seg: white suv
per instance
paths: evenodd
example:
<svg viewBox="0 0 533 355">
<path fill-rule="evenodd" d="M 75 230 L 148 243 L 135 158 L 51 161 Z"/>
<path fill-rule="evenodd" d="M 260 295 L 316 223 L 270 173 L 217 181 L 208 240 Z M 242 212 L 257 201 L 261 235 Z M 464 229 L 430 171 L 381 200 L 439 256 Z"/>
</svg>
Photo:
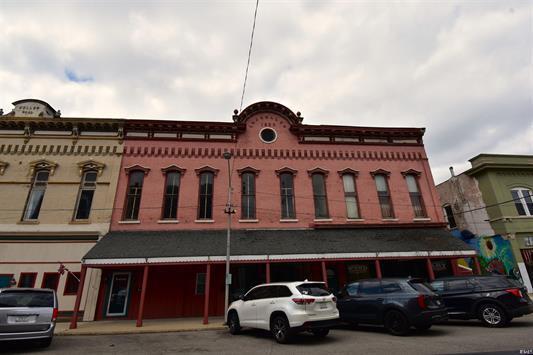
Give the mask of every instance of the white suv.
<svg viewBox="0 0 533 355">
<path fill-rule="evenodd" d="M 262 284 L 254 287 L 238 300 L 232 303 L 228 310 L 227 323 L 231 334 L 237 334 L 244 327 L 258 328 L 271 331 L 277 342 L 286 343 L 292 334 L 299 331 L 309 331 L 318 337 L 325 337 L 329 332 L 329 328 L 337 323 L 339 313 L 336 304 L 336 299 L 326 288 L 323 282 L 300 281 L 298 282 Z"/>
</svg>

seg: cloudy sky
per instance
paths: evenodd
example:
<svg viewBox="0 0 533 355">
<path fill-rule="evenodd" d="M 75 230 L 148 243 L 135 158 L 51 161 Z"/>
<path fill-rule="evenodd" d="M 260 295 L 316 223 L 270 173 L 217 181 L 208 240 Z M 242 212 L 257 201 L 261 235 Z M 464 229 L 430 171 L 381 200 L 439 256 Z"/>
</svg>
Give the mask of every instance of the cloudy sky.
<svg viewBox="0 0 533 355">
<path fill-rule="evenodd" d="M 533 154 L 533 13 L 531 1 L 276 1 L 260 0 L 254 44 L 244 106 L 260 100 L 278 101 L 305 116 L 304 123 L 370 126 L 414 126 L 427 128 L 425 141 L 436 182 L 446 180 L 450 164 L 459 172 L 469 167 L 468 159 L 482 152 Z M 42 98 L 67 116 L 112 117 L 230 121 L 233 109 L 239 108 L 255 1 L 56 1 L 18 1 L 1 0 L 0 5 L 0 105 L 6 112 L 12 109 L 11 102 L 23 98 Z"/>
</svg>

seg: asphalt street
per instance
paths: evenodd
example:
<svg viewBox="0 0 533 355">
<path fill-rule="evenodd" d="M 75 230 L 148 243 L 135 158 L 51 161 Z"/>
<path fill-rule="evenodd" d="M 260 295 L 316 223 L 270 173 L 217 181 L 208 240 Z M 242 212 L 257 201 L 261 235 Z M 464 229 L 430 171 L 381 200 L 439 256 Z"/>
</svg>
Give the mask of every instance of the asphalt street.
<svg viewBox="0 0 533 355">
<path fill-rule="evenodd" d="M 148 334 L 100 336 L 57 336 L 50 347 L 46 349 L 38 349 L 28 346 L 0 344 L 0 353 L 73 354 L 169 354 L 177 353 L 194 354 L 323 354 L 449 354 L 487 352 L 492 353 L 533 354 L 533 314 L 513 321 L 508 328 L 490 329 L 475 321 L 451 321 L 444 325 L 438 325 L 425 332 L 415 331 L 405 337 L 397 337 L 390 335 L 378 327 L 361 326 L 353 328 L 345 327 L 334 329 L 326 339 L 319 340 L 306 333 L 296 336 L 293 342 L 287 345 L 276 344 L 268 332 L 252 330 L 244 331 L 242 335 L 233 336 L 222 330 Z"/>
</svg>

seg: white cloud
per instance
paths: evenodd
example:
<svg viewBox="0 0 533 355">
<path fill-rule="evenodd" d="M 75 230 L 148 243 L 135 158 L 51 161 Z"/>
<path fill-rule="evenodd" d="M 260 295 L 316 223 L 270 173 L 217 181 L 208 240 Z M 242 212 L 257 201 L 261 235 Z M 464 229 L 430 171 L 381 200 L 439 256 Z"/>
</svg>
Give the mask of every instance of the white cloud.
<svg viewBox="0 0 533 355">
<path fill-rule="evenodd" d="M 276 2 L 260 0 L 259 11 L 245 105 L 258 100 L 278 101 L 303 114 L 306 123 L 384 126 L 414 126 L 427 128 L 425 141 L 436 182 L 447 178 L 449 165 L 456 166 L 457 173 L 468 167 L 468 159 L 482 152 L 533 154 L 532 101 L 533 84 L 531 11 L 529 1 L 367 2 Z M 13 100 L 30 97 L 43 99 L 69 116 L 149 118 L 199 120 L 230 120 L 233 109 L 239 106 L 255 2 L 198 1 L 192 2 L 129 2 L 116 0 L 109 2 L 72 2 L 4 1 L 0 3 L 0 107 L 9 110 Z M 65 74 L 67 69 L 81 78 L 92 78 L 86 82 L 71 82 Z"/>
</svg>

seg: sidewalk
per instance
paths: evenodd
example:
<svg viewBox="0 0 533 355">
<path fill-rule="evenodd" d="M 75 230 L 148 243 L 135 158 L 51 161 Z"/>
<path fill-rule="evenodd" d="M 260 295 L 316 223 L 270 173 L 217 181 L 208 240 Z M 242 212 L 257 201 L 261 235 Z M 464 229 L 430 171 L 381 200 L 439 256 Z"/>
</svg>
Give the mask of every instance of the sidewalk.
<svg viewBox="0 0 533 355">
<path fill-rule="evenodd" d="M 172 332 L 210 330 L 217 330 L 228 329 L 223 325 L 224 319 L 221 317 L 210 317 L 208 325 L 202 324 L 202 318 L 181 318 L 163 319 L 143 320 L 143 327 L 136 327 L 136 320 L 130 320 L 102 321 L 82 322 L 78 322 L 78 329 L 69 329 L 70 322 L 56 323 L 55 335 L 63 336 L 64 335 L 100 335 L 123 334 L 149 333 Z"/>
</svg>

